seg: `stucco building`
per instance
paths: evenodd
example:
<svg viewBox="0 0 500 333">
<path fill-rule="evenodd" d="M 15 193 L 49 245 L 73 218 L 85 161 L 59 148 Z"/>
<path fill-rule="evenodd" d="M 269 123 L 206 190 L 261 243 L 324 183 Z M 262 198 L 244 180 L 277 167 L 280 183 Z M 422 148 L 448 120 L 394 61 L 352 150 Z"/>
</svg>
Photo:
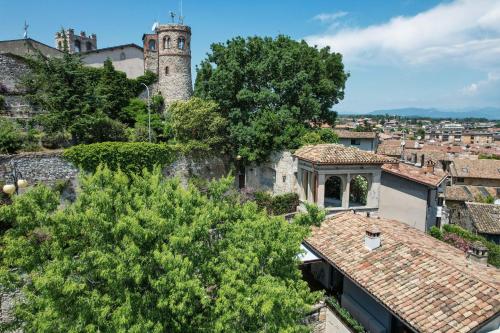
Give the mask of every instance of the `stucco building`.
<svg viewBox="0 0 500 333">
<path fill-rule="evenodd" d="M 435 168 L 432 162 L 428 162 L 425 167 L 418 167 L 403 163 L 383 165 L 382 170 L 379 207 L 379 216 L 384 218 L 395 219 L 420 230 L 426 232 L 433 226 L 440 226 L 442 221 L 443 215 L 445 181 L 447 177 L 447 173 Z"/>
<path fill-rule="evenodd" d="M 102 67 L 107 58 L 111 60 L 115 69 L 124 72 L 128 78 L 136 78 L 144 74 L 144 55 L 143 48 L 135 44 L 127 44 L 88 51 L 82 53 L 82 61 L 87 65 L 93 67 Z"/>
<path fill-rule="evenodd" d="M 375 153 L 377 151 L 378 143 L 378 138 L 376 132 L 356 132 L 354 131 L 342 130 L 337 129 L 333 131 L 338 135 L 339 139 L 339 143 L 343 145 L 348 147 L 352 146 L 358 148 L 362 150 L 371 152 Z"/>
<path fill-rule="evenodd" d="M 457 185 L 472 185 L 481 186 L 500 187 L 500 160 L 478 159 L 479 160 L 459 159 L 454 159 L 449 168 L 449 171 L 452 178 L 452 184 Z"/>
<path fill-rule="evenodd" d="M 381 166 L 385 163 L 394 163 L 395 161 L 391 158 L 371 153 L 352 147 L 348 147 L 338 144 L 321 144 L 302 147 L 295 152 L 294 156 L 298 158 L 297 167 L 297 180 L 299 197 L 302 202 L 314 203 L 330 212 L 352 209 L 371 211 L 376 211 L 379 206 L 379 197 L 381 173 Z"/>
</svg>

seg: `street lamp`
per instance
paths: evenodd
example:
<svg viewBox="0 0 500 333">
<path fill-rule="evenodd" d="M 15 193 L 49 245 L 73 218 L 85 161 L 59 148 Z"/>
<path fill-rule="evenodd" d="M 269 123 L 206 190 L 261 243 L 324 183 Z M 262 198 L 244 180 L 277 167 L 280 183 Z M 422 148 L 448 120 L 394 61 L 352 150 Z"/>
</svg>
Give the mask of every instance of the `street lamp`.
<svg viewBox="0 0 500 333">
<path fill-rule="evenodd" d="M 13 195 L 15 192 L 17 195 L 19 187 L 20 188 L 25 188 L 28 186 L 28 182 L 24 179 L 22 178 L 22 174 L 17 170 L 15 165 L 12 161 L 11 163 L 12 171 L 12 178 L 15 182 L 12 184 L 8 184 L 4 185 L 2 189 L 4 193 L 8 194 L 9 195 Z"/>
<path fill-rule="evenodd" d="M 151 121 L 150 104 L 150 93 L 149 88 L 145 83 L 141 83 L 146 89 L 147 90 L 148 100 L 148 137 L 150 143 L 151 141 Z"/>
</svg>

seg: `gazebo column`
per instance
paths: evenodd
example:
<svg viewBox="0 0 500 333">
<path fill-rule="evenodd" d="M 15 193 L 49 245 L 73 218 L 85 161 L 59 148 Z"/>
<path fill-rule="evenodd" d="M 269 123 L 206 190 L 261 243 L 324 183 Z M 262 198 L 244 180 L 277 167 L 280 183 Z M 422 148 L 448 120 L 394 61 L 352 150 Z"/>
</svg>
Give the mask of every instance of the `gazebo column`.
<svg viewBox="0 0 500 333">
<path fill-rule="evenodd" d="M 307 193 L 307 201 L 311 203 L 315 202 L 314 201 L 313 193 L 314 179 L 314 175 L 312 172 L 308 171 L 308 176 Z"/>
<path fill-rule="evenodd" d="M 350 188 L 351 175 L 349 174 L 347 174 L 345 179 L 346 179 L 343 192 L 342 199 L 342 208 L 347 209 L 349 208 L 349 204 Z"/>
<path fill-rule="evenodd" d="M 322 208 L 324 208 L 325 190 L 325 175 L 323 174 L 318 174 L 318 179 L 317 198 L 317 205 Z"/>
</svg>

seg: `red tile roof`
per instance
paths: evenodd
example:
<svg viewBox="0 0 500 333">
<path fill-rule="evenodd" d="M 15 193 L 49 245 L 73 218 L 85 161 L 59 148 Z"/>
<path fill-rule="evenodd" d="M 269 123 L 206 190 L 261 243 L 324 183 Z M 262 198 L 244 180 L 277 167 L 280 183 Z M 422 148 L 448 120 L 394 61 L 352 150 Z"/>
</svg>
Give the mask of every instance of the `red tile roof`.
<svg viewBox="0 0 500 333">
<path fill-rule="evenodd" d="M 313 227 L 312 234 L 305 242 L 310 247 L 369 293 L 415 330 L 421 332 L 469 332 L 500 313 L 500 270 L 467 260 L 463 252 L 420 231 L 398 221 L 370 218 L 348 212 L 344 212 L 324 221 L 320 227 Z M 371 252 L 365 247 L 363 241 L 366 229 L 374 224 L 381 230 L 381 246 Z"/>
<path fill-rule="evenodd" d="M 397 164 L 386 164 L 382 166 L 382 170 L 400 177 L 408 179 L 428 186 L 435 187 L 439 186 L 446 178 L 448 174 L 436 168 L 431 172 L 427 172 L 427 167 L 417 167 L 403 163 L 399 163 Z"/>
<path fill-rule="evenodd" d="M 317 145 L 311 145 L 305 146 L 297 150 L 294 155 L 300 159 L 317 164 L 345 165 L 352 164 L 374 164 L 395 163 L 394 159 L 384 156 L 364 151 L 354 147 L 348 147 L 338 144 L 319 144 Z"/>
<path fill-rule="evenodd" d="M 467 202 L 466 207 L 475 229 L 480 233 L 487 234 L 493 234 L 500 235 L 500 205 L 480 203 L 475 203 Z"/>
<path fill-rule="evenodd" d="M 470 178 L 495 179 L 500 179 L 500 160 L 491 160 L 483 159 L 477 160 L 459 159 L 455 159 L 450 167 L 450 172 L 453 177 Z"/>
<path fill-rule="evenodd" d="M 344 130 L 337 129 L 333 131 L 338 135 L 339 138 L 345 138 L 352 139 L 350 138 L 356 139 L 360 138 L 367 139 L 375 139 L 378 135 L 374 132 L 360 132 Z"/>
</svg>

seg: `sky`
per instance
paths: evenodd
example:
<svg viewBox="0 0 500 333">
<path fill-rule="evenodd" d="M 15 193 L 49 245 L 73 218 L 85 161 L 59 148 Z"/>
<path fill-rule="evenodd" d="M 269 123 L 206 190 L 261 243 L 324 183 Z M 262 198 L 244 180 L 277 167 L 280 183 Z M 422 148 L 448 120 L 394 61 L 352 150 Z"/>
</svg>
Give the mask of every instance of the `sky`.
<svg viewBox="0 0 500 333">
<path fill-rule="evenodd" d="M 345 66 L 350 75 L 346 88 L 346 97 L 333 109 L 348 113 L 360 113 L 374 110 L 408 107 L 434 107 L 446 109 L 473 107 L 500 107 L 500 0 L 456 0 L 452 1 L 422 0 L 301 0 L 183 0 L 182 5 L 184 22 L 192 27 L 192 60 L 194 77 L 196 67 L 210 50 L 211 43 L 224 42 L 235 36 L 273 36 L 284 34 L 296 40 L 305 39 L 310 45 L 329 46 L 332 51 L 342 53 Z M 24 21 L 29 23 L 28 36 L 49 45 L 54 45 L 54 34 L 63 27 L 97 34 L 99 48 L 130 43 L 141 45 L 142 34 L 150 32 L 154 22 L 166 23 L 170 21 L 169 11 L 181 12 L 180 0 L 136 0 L 132 1 L 104 0 L 68 1 L 42 0 L 0 0 L 0 40 L 22 38 Z"/>
</svg>

